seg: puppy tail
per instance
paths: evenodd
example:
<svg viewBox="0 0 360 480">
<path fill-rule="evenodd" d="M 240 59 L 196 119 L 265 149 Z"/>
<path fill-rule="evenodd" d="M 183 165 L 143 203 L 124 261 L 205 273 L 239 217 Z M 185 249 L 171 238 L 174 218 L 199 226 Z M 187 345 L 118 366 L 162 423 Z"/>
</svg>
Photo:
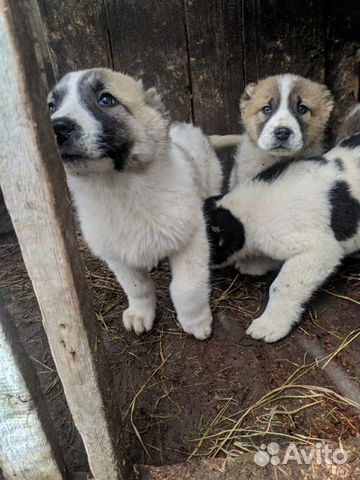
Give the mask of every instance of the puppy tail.
<svg viewBox="0 0 360 480">
<path fill-rule="evenodd" d="M 240 144 L 241 143 L 243 139 L 243 135 L 240 135 L 230 134 L 228 135 L 211 135 L 208 137 L 211 144 L 214 149 L 217 150 L 228 147 L 236 146 Z"/>
</svg>

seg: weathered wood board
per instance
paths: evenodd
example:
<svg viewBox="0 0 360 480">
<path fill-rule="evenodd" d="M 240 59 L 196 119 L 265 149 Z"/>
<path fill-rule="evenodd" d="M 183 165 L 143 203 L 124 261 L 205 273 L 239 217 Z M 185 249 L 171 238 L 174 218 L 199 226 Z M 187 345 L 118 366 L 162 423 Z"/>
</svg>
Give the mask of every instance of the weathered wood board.
<svg viewBox="0 0 360 480">
<path fill-rule="evenodd" d="M 59 3 L 45 0 L 39 0 L 55 69 L 58 75 L 70 69 L 101 65 L 114 67 L 145 78 L 146 84 L 156 84 L 164 94 L 164 99 L 173 119 L 185 121 L 192 118 L 209 133 L 232 133 L 239 130 L 238 99 L 246 84 L 268 75 L 285 72 L 293 72 L 327 83 L 339 101 L 335 110 L 333 124 L 337 125 L 345 110 L 359 98 L 360 1 L 354 0 L 337 1 L 307 0 L 300 2 L 285 0 L 265 0 L 260 2 L 252 0 L 183 0 L 157 1 L 105 0 L 101 2 L 65 0 Z"/>
<path fill-rule="evenodd" d="M 42 395 L 37 377 L 33 366 L 17 336 L 16 329 L 10 316 L 5 307 L 4 302 L 0 299 L 0 424 L 0 470 L 6 480 L 11 480 L 18 477 L 28 480 L 59 480 L 67 478 L 65 468 L 48 413 L 46 403 Z"/>
<path fill-rule="evenodd" d="M 78 251 L 69 197 L 66 187 L 63 167 L 57 151 L 51 126 L 46 109 L 46 94 L 34 47 L 33 31 L 27 16 L 26 0 L 12 1 L 0 0 L 0 119 L 0 180 L 3 193 L 19 242 L 24 260 L 36 294 L 49 344 L 74 422 L 83 440 L 92 472 L 95 478 L 100 480 L 129 478 L 122 440 L 121 420 L 114 391 L 111 373 L 102 344 L 90 298 L 83 268 Z"/>
</svg>

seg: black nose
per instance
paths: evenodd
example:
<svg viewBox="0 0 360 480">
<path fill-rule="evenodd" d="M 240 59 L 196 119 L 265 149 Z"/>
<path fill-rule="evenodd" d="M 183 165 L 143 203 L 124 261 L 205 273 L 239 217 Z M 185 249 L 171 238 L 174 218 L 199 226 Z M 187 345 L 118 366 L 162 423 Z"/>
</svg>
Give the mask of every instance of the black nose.
<svg viewBox="0 0 360 480">
<path fill-rule="evenodd" d="M 74 126 L 75 126 L 73 121 L 66 117 L 61 117 L 53 120 L 52 123 L 55 134 L 57 138 L 57 141 L 58 145 L 62 145 L 72 134 L 74 130 Z"/>
<path fill-rule="evenodd" d="M 274 134 L 276 138 L 282 141 L 287 140 L 291 134 L 292 132 L 289 128 L 285 127 L 279 127 L 274 130 Z"/>
</svg>

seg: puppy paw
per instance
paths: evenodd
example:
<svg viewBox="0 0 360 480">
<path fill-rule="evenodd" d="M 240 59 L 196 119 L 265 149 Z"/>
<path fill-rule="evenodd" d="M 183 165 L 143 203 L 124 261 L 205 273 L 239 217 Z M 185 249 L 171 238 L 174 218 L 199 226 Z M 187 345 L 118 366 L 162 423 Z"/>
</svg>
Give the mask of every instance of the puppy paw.
<svg viewBox="0 0 360 480">
<path fill-rule="evenodd" d="M 264 312 L 265 313 L 253 321 L 245 333 L 255 339 L 263 340 L 268 343 L 275 342 L 283 338 L 290 332 L 292 325 L 289 321 L 286 321 L 272 318 Z"/>
<path fill-rule="evenodd" d="M 123 322 L 125 327 L 127 331 L 134 331 L 138 335 L 140 335 L 146 331 L 147 332 L 151 330 L 155 317 L 155 312 L 154 308 L 150 307 L 145 308 L 137 309 L 129 307 L 123 313 Z"/>
<path fill-rule="evenodd" d="M 196 318 L 191 321 L 180 322 L 182 325 L 185 332 L 192 335 L 199 340 L 204 340 L 208 338 L 211 334 L 212 330 L 212 315 L 209 309 L 203 314 Z"/>
</svg>

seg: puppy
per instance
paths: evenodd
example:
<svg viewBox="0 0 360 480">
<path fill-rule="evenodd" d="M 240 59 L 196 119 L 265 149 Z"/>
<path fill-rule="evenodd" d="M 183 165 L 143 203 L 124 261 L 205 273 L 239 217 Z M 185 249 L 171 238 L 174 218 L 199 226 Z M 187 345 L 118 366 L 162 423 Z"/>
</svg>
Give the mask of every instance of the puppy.
<svg viewBox="0 0 360 480">
<path fill-rule="evenodd" d="M 169 257 L 172 274 L 170 290 L 177 317 L 184 330 L 199 339 L 206 339 L 211 333 L 212 317 L 209 306 L 209 249 L 202 209 L 204 198 L 220 194 L 222 183 L 221 165 L 208 139 L 200 129 L 188 124 L 170 124 L 161 111 L 161 100 L 154 89 L 144 91 L 142 83 L 124 74 L 105 69 L 92 69 L 69 73 L 62 78 L 49 95 L 49 111 L 83 234 L 93 253 L 107 263 L 127 294 L 129 306 L 122 315 L 125 328 L 139 334 L 152 328 L 156 306 L 154 286 L 148 272 L 163 259 Z"/>
<path fill-rule="evenodd" d="M 284 337 L 299 320 L 305 304 L 316 290 L 336 268 L 345 256 L 360 249 L 360 132 L 340 142 L 337 146 L 324 155 L 305 159 L 291 158 L 271 166 L 256 175 L 253 181 L 236 187 L 225 196 L 208 199 L 205 206 L 209 238 L 212 245 L 212 260 L 215 264 L 224 265 L 249 256 L 265 256 L 276 260 L 282 264 L 280 272 L 270 287 L 269 300 L 264 313 L 252 322 L 247 331 L 251 337 L 269 342 L 274 342 Z M 356 128 L 360 131 L 360 122 Z"/>
<path fill-rule="evenodd" d="M 325 86 L 296 75 L 287 74 L 272 76 L 248 85 L 240 101 L 240 111 L 245 133 L 241 138 L 235 157 L 229 185 L 231 190 L 237 185 L 249 182 L 263 170 L 279 162 L 286 162 L 290 159 L 320 155 L 323 149 L 323 138 L 326 125 L 333 107 L 333 98 L 330 92 Z M 241 273 L 253 275 L 262 275 L 279 267 L 278 263 L 268 258 L 257 257 L 237 261 L 236 266 Z"/>
</svg>

